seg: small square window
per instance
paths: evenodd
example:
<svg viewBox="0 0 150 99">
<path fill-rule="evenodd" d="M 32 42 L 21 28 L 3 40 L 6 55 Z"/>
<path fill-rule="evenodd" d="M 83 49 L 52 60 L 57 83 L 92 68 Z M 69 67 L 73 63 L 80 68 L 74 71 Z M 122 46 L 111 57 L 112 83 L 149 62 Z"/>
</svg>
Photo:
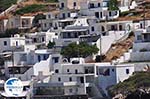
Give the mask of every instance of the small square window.
<svg viewBox="0 0 150 99">
<path fill-rule="evenodd" d="M 54 63 L 58 63 L 59 61 L 59 57 L 53 57 L 52 59 Z"/>
<path fill-rule="evenodd" d="M 56 68 L 55 73 L 59 73 L 59 70 L 57 69 Z"/>
<path fill-rule="evenodd" d="M 137 40 L 142 40 L 142 36 L 140 35 L 138 35 L 137 38 Z"/>
</svg>

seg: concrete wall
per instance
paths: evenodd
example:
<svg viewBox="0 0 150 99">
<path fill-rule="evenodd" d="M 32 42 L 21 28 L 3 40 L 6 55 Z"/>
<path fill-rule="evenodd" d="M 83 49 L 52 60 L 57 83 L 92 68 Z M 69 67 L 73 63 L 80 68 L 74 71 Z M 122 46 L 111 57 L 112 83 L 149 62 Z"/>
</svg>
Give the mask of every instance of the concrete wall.
<svg viewBox="0 0 150 99">
<path fill-rule="evenodd" d="M 131 55 L 131 59 L 129 60 L 134 61 L 136 62 L 137 61 L 141 62 L 144 61 L 149 61 L 150 59 L 150 51 L 146 52 L 132 52 Z"/>
</svg>

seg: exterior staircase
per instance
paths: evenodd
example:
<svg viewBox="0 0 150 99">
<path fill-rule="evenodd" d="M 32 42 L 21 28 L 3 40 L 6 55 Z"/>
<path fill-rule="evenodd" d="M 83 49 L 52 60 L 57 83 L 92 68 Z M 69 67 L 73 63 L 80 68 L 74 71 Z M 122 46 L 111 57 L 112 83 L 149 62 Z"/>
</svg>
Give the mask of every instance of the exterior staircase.
<svg viewBox="0 0 150 99">
<path fill-rule="evenodd" d="M 115 60 L 119 58 L 123 58 L 125 52 L 125 54 L 129 54 L 126 52 L 130 51 L 128 52 L 132 51 L 129 49 L 132 48 L 133 44 L 134 36 L 129 36 L 128 38 L 115 44 L 112 44 L 110 48 L 106 54 L 105 56 L 106 56 L 104 60 L 102 61 L 107 62 L 112 62 L 110 61 Z"/>
</svg>

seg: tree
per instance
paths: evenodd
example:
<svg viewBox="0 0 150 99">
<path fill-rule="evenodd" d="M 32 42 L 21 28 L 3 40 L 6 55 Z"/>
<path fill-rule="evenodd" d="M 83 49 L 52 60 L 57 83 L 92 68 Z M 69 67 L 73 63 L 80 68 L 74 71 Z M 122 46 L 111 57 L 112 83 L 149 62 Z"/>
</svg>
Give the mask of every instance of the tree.
<svg viewBox="0 0 150 99">
<path fill-rule="evenodd" d="M 55 42 L 52 42 L 50 40 L 47 46 L 49 49 L 53 48 L 55 46 Z"/>
<path fill-rule="evenodd" d="M 62 48 L 61 53 L 63 56 L 69 58 L 76 57 L 80 56 L 78 57 L 85 57 L 89 56 L 93 54 L 96 54 L 99 50 L 96 45 L 88 45 L 87 43 L 81 42 L 80 44 L 72 43 L 70 44 L 66 47 Z"/>
<path fill-rule="evenodd" d="M 37 14 L 33 20 L 33 26 L 39 26 L 39 20 L 44 19 L 46 19 L 46 16 L 42 14 Z"/>
<path fill-rule="evenodd" d="M 108 6 L 108 10 L 114 11 L 115 10 L 119 10 L 118 5 L 118 4 L 117 0 L 109 0 Z"/>
</svg>

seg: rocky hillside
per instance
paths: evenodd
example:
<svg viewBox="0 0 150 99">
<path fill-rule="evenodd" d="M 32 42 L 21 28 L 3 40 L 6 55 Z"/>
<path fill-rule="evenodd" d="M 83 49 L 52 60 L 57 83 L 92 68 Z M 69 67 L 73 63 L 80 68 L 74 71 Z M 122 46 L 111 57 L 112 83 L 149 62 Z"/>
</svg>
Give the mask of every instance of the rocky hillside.
<svg viewBox="0 0 150 99">
<path fill-rule="evenodd" d="M 105 57 L 103 61 L 106 62 L 111 62 L 111 61 L 116 59 L 120 57 L 131 48 L 132 48 L 133 44 L 134 37 L 133 32 L 131 32 L 128 38 L 122 41 L 111 45 L 111 46 L 107 53 L 106 53 Z"/>
<path fill-rule="evenodd" d="M 109 88 L 108 87 L 108 91 L 111 97 L 114 97 L 115 95 L 116 99 L 150 99 L 148 98 L 150 95 L 150 72 L 148 71 L 144 72 L 138 72 L 134 74 L 128 79 L 123 82 L 120 83 L 116 85 Z"/>
<path fill-rule="evenodd" d="M 5 10 L 11 6 L 12 4 L 16 4 L 17 2 L 17 0 L 0 0 L 0 12 L 4 11 Z"/>
</svg>

